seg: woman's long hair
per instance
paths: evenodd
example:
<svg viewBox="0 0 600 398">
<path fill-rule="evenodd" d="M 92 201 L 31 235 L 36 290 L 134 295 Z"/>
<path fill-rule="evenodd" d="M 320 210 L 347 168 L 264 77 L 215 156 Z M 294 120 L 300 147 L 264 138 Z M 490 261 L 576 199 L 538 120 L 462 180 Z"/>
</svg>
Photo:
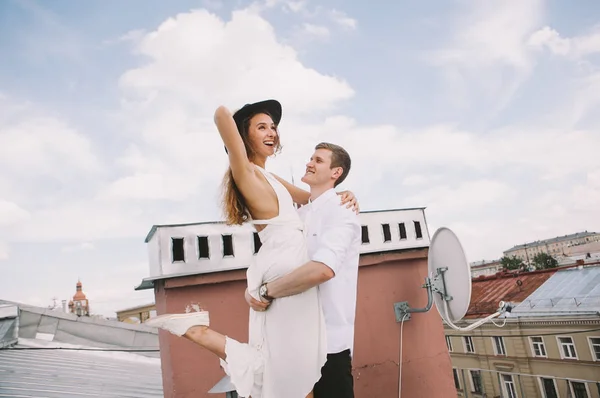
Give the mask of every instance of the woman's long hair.
<svg viewBox="0 0 600 398">
<path fill-rule="evenodd" d="M 222 203 L 225 220 L 227 225 L 240 225 L 249 220 L 251 216 L 245 200 L 234 180 L 231 168 L 229 166 L 223 178 L 222 186 L 223 190 Z M 251 115 L 244 119 L 242 124 L 240 134 L 244 143 L 247 155 L 250 161 L 254 160 L 255 153 L 248 136 L 251 118 L 257 114 L 265 114 L 271 117 L 268 112 L 262 111 Z M 277 133 L 276 146 L 275 153 L 279 152 L 282 149 L 279 141 L 279 133 Z"/>
</svg>

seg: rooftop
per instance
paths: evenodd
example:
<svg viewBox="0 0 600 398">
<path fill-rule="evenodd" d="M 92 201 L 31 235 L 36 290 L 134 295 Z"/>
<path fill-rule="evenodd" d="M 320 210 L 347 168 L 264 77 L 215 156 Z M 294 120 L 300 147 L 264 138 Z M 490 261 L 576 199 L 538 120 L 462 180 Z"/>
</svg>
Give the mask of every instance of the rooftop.
<svg viewBox="0 0 600 398">
<path fill-rule="evenodd" d="M 535 291 L 555 273 L 556 269 L 528 272 L 500 272 L 494 275 L 488 276 L 481 276 L 472 280 L 472 286 L 471 301 L 468 309 L 465 318 L 481 318 L 496 312 L 500 301 L 507 301 L 513 303 L 520 303 L 528 297 Z"/>
<path fill-rule="evenodd" d="M 80 349 L 85 347 L 66 344 L 24 339 L 20 338 L 16 347 L 0 350 L 0 397 L 39 397 L 50 398 L 77 397 L 96 397 L 100 398 L 121 397 L 139 398 L 156 397 L 163 397 L 161 366 L 159 358 L 150 358 L 125 352 L 71 351 L 66 349 Z"/>
<path fill-rule="evenodd" d="M 559 270 L 512 311 L 520 316 L 556 316 L 568 314 L 589 314 L 600 313 L 600 265 L 572 267 Z"/>
<path fill-rule="evenodd" d="M 567 240 L 573 239 L 584 238 L 589 236 L 598 235 L 594 232 L 583 231 L 585 232 L 580 232 L 572 234 L 541 240 L 531 242 L 514 246 L 505 252 L 508 252 L 525 248 L 530 247 L 548 244 L 560 242 Z"/>
<path fill-rule="evenodd" d="M 480 261 L 476 261 L 469 263 L 470 267 L 473 268 L 483 268 L 493 266 L 500 264 L 500 260 L 482 260 Z"/>
<path fill-rule="evenodd" d="M 116 312 L 117 314 L 141 309 L 146 309 L 146 308 L 155 306 L 155 304 L 154 302 L 150 302 L 144 304 L 117 310 Z"/>
</svg>

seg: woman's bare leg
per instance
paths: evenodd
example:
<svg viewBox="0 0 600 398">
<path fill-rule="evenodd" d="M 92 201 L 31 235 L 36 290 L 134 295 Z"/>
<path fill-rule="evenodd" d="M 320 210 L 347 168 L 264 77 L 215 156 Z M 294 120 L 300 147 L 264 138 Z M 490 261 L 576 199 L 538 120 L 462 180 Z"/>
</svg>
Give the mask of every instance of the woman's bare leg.
<svg viewBox="0 0 600 398">
<path fill-rule="evenodd" d="M 226 340 L 225 336 L 205 326 L 191 326 L 183 336 L 189 340 L 209 350 L 220 358 L 226 360 L 225 347 Z"/>
<path fill-rule="evenodd" d="M 312 390 L 306 397 L 307 398 L 314 398 L 314 394 Z"/>
</svg>

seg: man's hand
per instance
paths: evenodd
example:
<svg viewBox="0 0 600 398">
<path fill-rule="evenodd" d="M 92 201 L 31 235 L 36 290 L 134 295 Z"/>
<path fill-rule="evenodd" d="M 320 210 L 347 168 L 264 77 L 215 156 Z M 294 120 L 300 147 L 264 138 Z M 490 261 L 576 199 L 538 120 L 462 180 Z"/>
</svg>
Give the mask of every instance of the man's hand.
<svg viewBox="0 0 600 398">
<path fill-rule="evenodd" d="M 347 208 L 351 208 L 351 206 L 356 213 L 358 215 L 360 211 L 358 202 L 354 194 L 350 191 L 344 191 L 336 193 L 341 196 L 341 205 L 347 204 L 346 206 Z"/>
<path fill-rule="evenodd" d="M 248 290 L 246 288 L 245 293 L 245 298 L 248 304 L 253 310 L 263 312 L 261 311 L 266 311 L 270 304 L 270 302 L 265 302 L 257 300 L 249 294 Z"/>
</svg>

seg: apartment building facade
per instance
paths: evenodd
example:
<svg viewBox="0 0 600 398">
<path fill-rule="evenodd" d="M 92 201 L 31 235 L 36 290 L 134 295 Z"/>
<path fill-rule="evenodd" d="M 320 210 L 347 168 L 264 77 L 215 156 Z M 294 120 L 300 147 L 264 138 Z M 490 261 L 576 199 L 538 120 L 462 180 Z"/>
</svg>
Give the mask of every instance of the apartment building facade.
<svg viewBox="0 0 600 398">
<path fill-rule="evenodd" d="M 600 318 L 596 316 L 588 317 L 553 318 L 508 320 L 502 329 L 490 324 L 473 332 L 465 332 L 447 331 L 446 340 L 453 364 L 453 375 L 459 396 L 468 397 L 547 398 L 570 397 L 577 398 L 600 398 Z"/>
<path fill-rule="evenodd" d="M 515 256 L 527 264 L 531 264 L 535 255 L 542 253 L 546 253 L 556 258 L 567 257 L 571 247 L 600 241 L 600 233 L 584 231 L 572 234 L 517 245 L 503 252 L 504 256 L 510 257 Z"/>
</svg>

